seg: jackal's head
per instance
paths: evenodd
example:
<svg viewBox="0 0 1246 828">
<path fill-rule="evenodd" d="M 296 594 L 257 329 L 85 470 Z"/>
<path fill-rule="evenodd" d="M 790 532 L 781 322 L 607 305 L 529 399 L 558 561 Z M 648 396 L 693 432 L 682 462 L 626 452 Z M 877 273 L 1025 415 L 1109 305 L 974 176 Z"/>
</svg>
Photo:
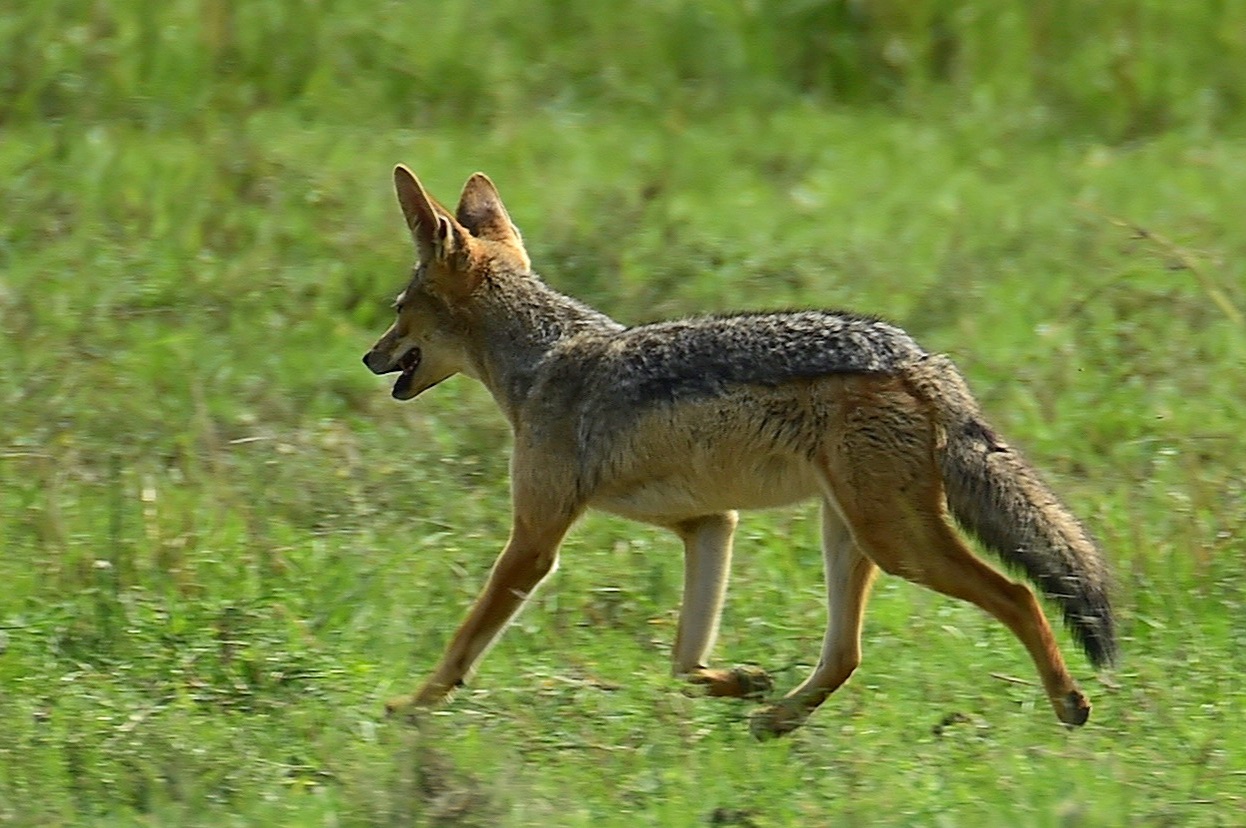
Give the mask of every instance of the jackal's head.
<svg viewBox="0 0 1246 828">
<path fill-rule="evenodd" d="M 465 184 L 456 213 L 451 214 L 427 193 L 412 171 L 399 164 L 393 172 L 398 199 L 419 255 L 410 283 L 395 301 L 396 319 L 362 360 L 376 374 L 400 372 L 391 392 L 395 399 L 407 400 L 460 371 L 470 372 L 469 339 L 474 295 L 491 276 L 509 272 L 527 273 L 530 269 L 529 258 L 492 181 L 482 173 L 473 174 Z"/>
</svg>

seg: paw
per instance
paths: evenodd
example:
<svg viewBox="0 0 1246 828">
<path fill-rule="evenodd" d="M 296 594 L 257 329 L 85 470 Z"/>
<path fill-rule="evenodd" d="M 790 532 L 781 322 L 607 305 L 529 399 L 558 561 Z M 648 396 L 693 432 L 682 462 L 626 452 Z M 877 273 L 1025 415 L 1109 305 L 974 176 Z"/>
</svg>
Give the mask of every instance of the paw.
<svg viewBox="0 0 1246 828">
<path fill-rule="evenodd" d="M 731 668 L 728 672 L 734 682 L 737 696 L 741 698 L 761 698 L 771 693 L 774 688 L 774 681 L 768 672 L 759 667 L 748 665 L 740 665 Z"/>
<path fill-rule="evenodd" d="M 803 725 L 812 711 L 797 700 L 785 699 L 774 704 L 760 708 L 750 717 L 750 734 L 760 742 L 786 735 Z"/>
<path fill-rule="evenodd" d="M 454 689 L 430 682 L 415 693 L 391 697 L 385 704 L 386 715 L 392 717 L 412 718 L 418 710 L 432 707 L 448 698 Z"/>
<path fill-rule="evenodd" d="M 392 697 L 385 702 L 385 710 L 386 716 L 392 718 L 411 719 L 420 707 L 417 703 L 415 695 L 409 694 Z"/>
<path fill-rule="evenodd" d="M 1057 703 L 1053 703 L 1058 719 L 1069 727 L 1079 727 L 1085 724 L 1089 717 L 1091 710 L 1091 704 L 1085 695 L 1079 690 L 1075 688 L 1066 694 L 1064 698 Z"/>
<path fill-rule="evenodd" d="M 756 699 L 764 697 L 773 690 L 773 679 L 766 671 L 756 666 L 743 665 L 725 669 L 702 668 L 688 675 L 688 679 L 703 695 L 711 697 Z"/>
</svg>

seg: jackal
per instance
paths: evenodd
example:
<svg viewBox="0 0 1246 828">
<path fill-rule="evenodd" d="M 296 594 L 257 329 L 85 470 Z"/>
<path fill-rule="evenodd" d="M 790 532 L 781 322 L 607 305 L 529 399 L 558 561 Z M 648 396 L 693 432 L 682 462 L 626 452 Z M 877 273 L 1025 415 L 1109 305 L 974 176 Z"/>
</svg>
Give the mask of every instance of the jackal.
<svg viewBox="0 0 1246 828">
<path fill-rule="evenodd" d="M 1028 649 L 1058 720 L 1073 726 L 1086 722 L 1091 705 L 1072 679 L 1034 593 L 980 561 L 953 526 L 957 525 L 1035 582 L 1063 611 L 1065 622 L 1095 667 L 1109 664 L 1117 653 L 1107 565 L 1092 539 L 1025 460 L 988 425 L 960 374 L 946 357 L 925 351 L 903 330 L 873 317 L 821 310 L 709 316 L 628 327 L 550 288 L 534 274 L 522 240 L 490 179 L 479 172 L 469 178 L 454 214 L 433 199 L 406 166 L 394 170 L 397 197 L 418 251 L 418 264 L 396 303 L 396 320 L 363 359 L 371 372 L 398 374 L 391 395 L 405 401 L 459 372 L 485 384 L 513 429 L 511 534 L 484 587 L 427 682 L 413 694 L 390 701 L 390 711 L 435 704 L 467 681 L 482 655 L 557 561 L 559 544 L 573 522 L 589 507 L 669 528 L 683 541 L 684 594 L 673 651 L 673 669 L 714 696 L 760 696 L 772 689 L 768 674 L 756 668 L 712 668 L 709 664 L 727 584 L 737 509 L 767 508 L 819 497 L 828 620 L 818 665 L 801 685 L 755 712 L 751 728 L 759 738 L 796 729 L 859 666 L 861 617 L 878 568 L 977 605 L 1005 624 Z"/>
</svg>

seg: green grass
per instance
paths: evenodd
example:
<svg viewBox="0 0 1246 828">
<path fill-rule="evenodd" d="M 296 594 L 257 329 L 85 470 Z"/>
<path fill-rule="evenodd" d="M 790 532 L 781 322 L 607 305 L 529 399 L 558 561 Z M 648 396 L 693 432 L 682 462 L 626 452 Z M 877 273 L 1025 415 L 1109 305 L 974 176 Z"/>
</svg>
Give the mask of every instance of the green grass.
<svg viewBox="0 0 1246 828">
<path fill-rule="evenodd" d="M 0 824 L 832 825 L 1230 825 L 1246 820 L 1246 489 L 1242 394 L 1246 349 L 1246 149 L 1242 137 L 1246 21 L 1238 4 L 1008 4 L 988 16 L 971 3 L 761 4 L 646 2 L 637 10 L 509 4 L 361 7 L 343 4 L 58 1 L 0 13 L 0 757 Z M 1097 707 L 1088 727 L 1070 734 L 1055 724 L 1017 641 L 977 611 L 890 578 L 881 582 L 869 610 L 863 668 L 800 732 L 760 745 L 747 736 L 748 705 L 689 698 L 667 672 L 682 570 L 674 537 L 603 516 L 588 516 L 565 544 L 562 567 L 486 659 L 473 685 L 417 729 L 382 719 L 382 699 L 413 687 L 434 662 L 508 533 L 508 431 L 484 390 L 459 378 L 403 406 L 358 361 L 384 325 L 413 255 L 390 189 L 390 166 L 401 159 L 446 201 L 476 168 L 494 176 L 547 281 L 629 322 L 725 308 L 831 306 L 887 315 L 957 360 L 1001 431 L 1030 454 L 1101 540 L 1116 568 L 1124 661 L 1098 678 L 1062 636 L 1070 663 Z M 723 662 L 759 662 L 792 687 L 817 658 L 823 614 L 815 511 L 803 508 L 745 516 L 718 653 Z"/>
</svg>

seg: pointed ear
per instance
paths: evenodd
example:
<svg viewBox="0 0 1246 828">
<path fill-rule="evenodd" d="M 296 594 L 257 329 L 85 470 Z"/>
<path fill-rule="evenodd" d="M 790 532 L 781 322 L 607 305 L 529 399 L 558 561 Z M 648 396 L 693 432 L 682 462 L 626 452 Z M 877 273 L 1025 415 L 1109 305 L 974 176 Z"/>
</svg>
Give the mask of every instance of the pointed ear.
<svg viewBox="0 0 1246 828">
<path fill-rule="evenodd" d="M 470 177 L 464 186 L 456 213 L 456 219 L 476 237 L 508 245 L 522 258 L 525 268 L 529 267 L 530 263 L 519 232 L 512 222 L 492 181 L 483 172 L 477 172 Z"/>
<path fill-rule="evenodd" d="M 394 168 L 394 180 L 397 197 L 418 250 L 421 261 L 444 260 L 464 243 L 463 230 L 445 208 L 429 195 L 417 178 L 405 165 L 399 164 Z"/>
</svg>

